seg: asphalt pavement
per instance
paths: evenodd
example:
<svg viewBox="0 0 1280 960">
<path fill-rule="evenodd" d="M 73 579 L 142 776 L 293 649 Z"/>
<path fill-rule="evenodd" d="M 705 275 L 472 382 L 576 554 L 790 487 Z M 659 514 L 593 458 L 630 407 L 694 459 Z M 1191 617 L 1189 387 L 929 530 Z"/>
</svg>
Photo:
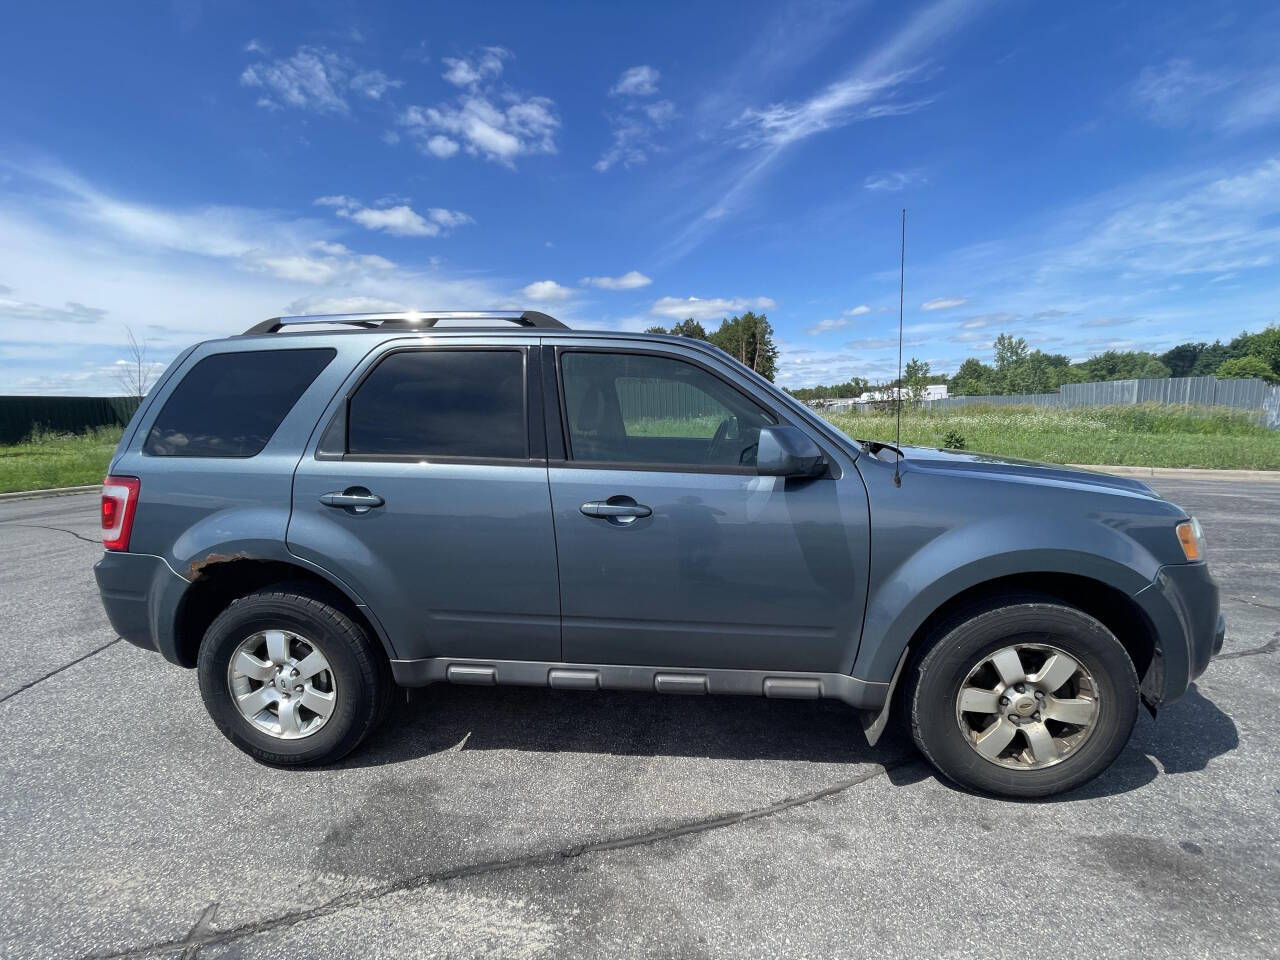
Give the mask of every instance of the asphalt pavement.
<svg viewBox="0 0 1280 960">
<path fill-rule="evenodd" d="M 738 957 L 1276 957 L 1280 909 L 1280 481 L 1196 476 L 1152 478 L 1152 486 L 1201 517 L 1228 619 L 1227 647 L 1190 693 L 1153 720 L 1144 712 L 1129 746 L 1108 773 L 1072 794 L 1039 803 L 1009 802 L 969 795 L 939 781 L 900 732 L 868 749 L 854 714 L 839 704 L 437 686 L 400 695 L 391 719 L 363 748 L 335 768 L 286 772 L 259 765 L 224 741 L 204 712 L 194 674 L 113 638 L 94 588 L 97 497 L 88 495 L 0 503 L 0 954 L 4 957 Z"/>
</svg>

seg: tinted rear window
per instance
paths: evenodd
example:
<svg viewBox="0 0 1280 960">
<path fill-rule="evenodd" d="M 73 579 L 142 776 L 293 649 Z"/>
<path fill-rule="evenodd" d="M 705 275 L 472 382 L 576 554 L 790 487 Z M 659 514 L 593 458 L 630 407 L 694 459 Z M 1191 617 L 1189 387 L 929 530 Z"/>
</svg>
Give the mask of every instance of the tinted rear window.
<svg viewBox="0 0 1280 960">
<path fill-rule="evenodd" d="M 148 434 L 143 452 L 156 456 L 243 458 L 259 454 L 306 388 L 335 356 L 336 351 L 328 349 L 285 349 L 217 354 L 198 361 L 170 395 Z"/>
<path fill-rule="evenodd" d="M 438 350 L 395 352 L 380 362 L 351 398 L 348 414 L 348 453 L 355 455 L 420 456 L 519 459 L 528 457 L 523 352 L 515 350 Z"/>
</svg>

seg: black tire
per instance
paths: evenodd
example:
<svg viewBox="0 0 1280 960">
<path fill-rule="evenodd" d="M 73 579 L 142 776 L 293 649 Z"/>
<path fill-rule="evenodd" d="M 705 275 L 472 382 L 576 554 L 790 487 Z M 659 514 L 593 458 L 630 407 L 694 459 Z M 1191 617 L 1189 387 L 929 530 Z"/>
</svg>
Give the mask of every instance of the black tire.
<svg viewBox="0 0 1280 960">
<path fill-rule="evenodd" d="M 1042 797 L 1073 789 L 1097 776 L 1111 764 L 1128 741 L 1137 716 L 1139 699 L 1138 678 L 1132 661 L 1122 644 L 1102 623 L 1082 611 L 1050 599 L 1012 598 L 970 609 L 940 625 L 925 641 L 924 652 L 909 675 L 906 696 L 913 737 L 919 749 L 940 773 L 962 787 L 985 793 L 1017 798 Z M 1049 766 L 1011 769 L 979 755 L 957 722 L 957 697 L 970 671 L 988 657 L 1016 639 L 1055 646 L 1086 668 L 1097 685 L 1097 711 L 1090 734 L 1060 761 Z"/>
<path fill-rule="evenodd" d="M 215 724 L 234 745 L 262 762 L 282 766 L 302 766 L 336 761 L 357 747 L 385 716 L 390 703 L 393 685 L 388 661 L 376 641 L 344 612 L 308 590 L 305 585 L 284 585 L 265 588 L 235 601 L 210 624 L 200 647 L 197 668 L 202 698 Z M 228 681 L 229 660 L 241 642 L 255 632 L 273 629 L 289 630 L 306 638 L 323 652 L 337 685 L 338 697 L 332 714 L 316 733 L 293 740 L 281 739 L 255 727 L 237 708 Z"/>
</svg>

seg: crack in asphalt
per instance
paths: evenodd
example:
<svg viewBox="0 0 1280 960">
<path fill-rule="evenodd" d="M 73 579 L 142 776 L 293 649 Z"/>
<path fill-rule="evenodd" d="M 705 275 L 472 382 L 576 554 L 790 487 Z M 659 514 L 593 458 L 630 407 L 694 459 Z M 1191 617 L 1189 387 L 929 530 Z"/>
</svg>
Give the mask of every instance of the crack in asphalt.
<svg viewBox="0 0 1280 960">
<path fill-rule="evenodd" d="M 1257 601 L 1235 596 L 1224 595 L 1224 599 L 1230 600 L 1272 611 L 1280 612 L 1280 607 L 1263 603 Z"/>
<path fill-rule="evenodd" d="M 13 526 L 23 527 L 31 529 L 40 529 L 66 533 L 82 541 L 93 544 L 101 545 L 103 541 L 83 536 L 76 532 L 59 527 L 50 526 L 48 525 L 13 522 Z"/>
<path fill-rule="evenodd" d="M 917 757 L 911 756 L 888 761 L 877 769 L 811 792 L 784 799 L 762 807 L 699 819 L 675 826 L 627 836 L 591 841 L 540 853 L 532 853 L 434 872 L 413 875 L 367 890 L 343 894 L 316 906 L 244 924 L 219 932 L 202 929 L 200 920 L 185 937 L 112 952 L 97 952 L 84 955 L 85 960 L 129 960 L 183 951 L 224 944 L 323 917 L 382 899 L 393 894 L 459 879 L 556 864 L 590 854 L 644 846 L 757 820 L 834 796 L 907 765 L 924 762 Z"/>
<path fill-rule="evenodd" d="M 1215 661 L 1270 654 L 1280 649 L 1280 632 L 1276 632 L 1268 642 L 1258 647 L 1226 653 L 1221 653 L 1211 659 Z"/>
<path fill-rule="evenodd" d="M 21 693 L 89 658 L 105 650 L 119 642 L 122 638 L 118 637 L 41 676 L 22 685 L 0 698 L 1 705 Z"/>
</svg>

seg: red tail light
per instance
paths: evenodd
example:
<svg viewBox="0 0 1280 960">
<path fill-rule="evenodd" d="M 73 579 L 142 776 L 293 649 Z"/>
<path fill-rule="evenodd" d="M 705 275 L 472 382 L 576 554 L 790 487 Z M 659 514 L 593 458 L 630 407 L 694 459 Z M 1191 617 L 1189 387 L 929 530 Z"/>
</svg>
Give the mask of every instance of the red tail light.
<svg viewBox="0 0 1280 960">
<path fill-rule="evenodd" d="M 102 490 L 101 521 L 103 546 L 109 551 L 127 551 L 140 488 L 140 480 L 132 477 L 107 476 L 104 481 Z"/>
</svg>

